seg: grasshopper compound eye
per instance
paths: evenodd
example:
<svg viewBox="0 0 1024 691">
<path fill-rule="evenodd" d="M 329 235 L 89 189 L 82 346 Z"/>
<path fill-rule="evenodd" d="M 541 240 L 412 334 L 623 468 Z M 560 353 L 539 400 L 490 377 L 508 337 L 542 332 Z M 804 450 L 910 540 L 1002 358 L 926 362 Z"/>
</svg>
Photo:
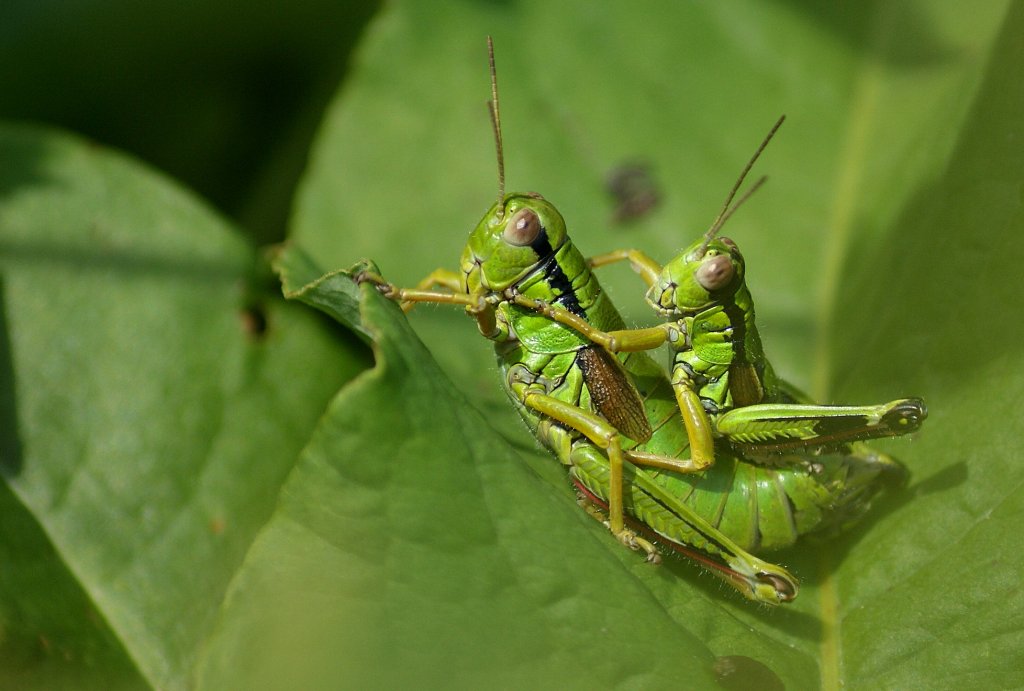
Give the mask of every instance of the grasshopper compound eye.
<svg viewBox="0 0 1024 691">
<path fill-rule="evenodd" d="M 707 256 L 695 273 L 695 280 L 708 292 L 719 290 L 729 284 L 733 279 L 735 272 L 731 259 L 725 255 Z"/>
<path fill-rule="evenodd" d="M 542 230 L 540 220 L 535 212 L 529 209 L 521 209 L 507 222 L 503 235 L 505 241 L 515 246 L 528 246 L 536 240 Z"/>
</svg>

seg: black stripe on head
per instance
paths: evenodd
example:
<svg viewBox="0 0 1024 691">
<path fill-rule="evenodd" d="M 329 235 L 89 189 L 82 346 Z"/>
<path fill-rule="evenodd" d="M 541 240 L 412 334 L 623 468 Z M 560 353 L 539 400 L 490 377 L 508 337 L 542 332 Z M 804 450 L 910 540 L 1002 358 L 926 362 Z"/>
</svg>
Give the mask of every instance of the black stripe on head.
<svg viewBox="0 0 1024 691">
<path fill-rule="evenodd" d="M 745 343 L 747 329 L 745 319 L 745 313 L 736 303 L 731 295 L 727 300 L 723 301 L 723 309 L 729 320 L 733 331 L 733 336 L 732 340 L 734 352 L 737 360 L 747 361 Z"/>
<path fill-rule="evenodd" d="M 582 318 L 586 318 L 586 314 L 580 305 L 571 282 L 558 262 L 547 235 L 546 228 L 542 228 L 536 239 L 529 245 L 540 259 L 542 269 L 545 279 L 558 295 L 554 301 L 572 313 Z"/>
<path fill-rule="evenodd" d="M 529 245 L 542 261 L 546 261 L 554 254 L 547 234 L 546 228 L 542 227 L 534 241 Z"/>
</svg>

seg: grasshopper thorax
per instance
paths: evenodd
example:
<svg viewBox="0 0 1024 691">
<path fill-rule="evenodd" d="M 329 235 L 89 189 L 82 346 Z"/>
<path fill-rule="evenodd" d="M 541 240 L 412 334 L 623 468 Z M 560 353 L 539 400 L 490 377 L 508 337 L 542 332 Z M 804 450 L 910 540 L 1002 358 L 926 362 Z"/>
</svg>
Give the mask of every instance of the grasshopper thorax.
<svg viewBox="0 0 1024 691">
<path fill-rule="evenodd" d="M 666 265 L 646 295 L 647 302 L 664 316 L 676 317 L 687 316 L 724 302 L 736 293 L 743 285 L 745 268 L 744 261 L 735 243 L 728 238 L 722 237 L 708 241 L 703 239 L 686 250 Z"/>
<path fill-rule="evenodd" d="M 463 253 L 461 263 L 466 292 L 470 293 L 495 292 L 511 287 L 544 265 L 567 241 L 564 220 L 556 208 L 537 193 L 504 195 L 501 203 L 495 203 L 487 212 L 473 231 Z"/>
</svg>

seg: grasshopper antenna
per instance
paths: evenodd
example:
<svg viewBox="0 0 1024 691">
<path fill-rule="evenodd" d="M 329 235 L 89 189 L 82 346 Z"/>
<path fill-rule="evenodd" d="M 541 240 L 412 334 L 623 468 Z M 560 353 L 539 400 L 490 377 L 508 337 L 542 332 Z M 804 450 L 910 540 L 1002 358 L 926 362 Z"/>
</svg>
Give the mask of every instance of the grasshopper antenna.
<svg viewBox="0 0 1024 691">
<path fill-rule="evenodd" d="M 498 180 L 499 184 L 497 214 L 498 220 L 503 219 L 504 211 L 505 178 L 503 151 L 497 81 L 493 43 L 492 36 L 487 36 L 489 68 L 491 81 L 491 99 L 488 104 L 495 141 L 498 167 Z"/>
<path fill-rule="evenodd" d="M 729 219 L 767 180 L 768 176 L 761 176 L 743 195 L 721 218 L 716 225 L 717 227 L 713 226 L 715 232 L 712 236 L 712 239 L 719 229 L 724 226 Z"/>
<path fill-rule="evenodd" d="M 760 178 L 752 187 L 734 206 L 730 206 L 734 198 L 752 167 L 776 133 L 785 119 L 785 115 L 782 115 L 773 126 L 744 168 L 727 197 L 723 207 L 706 233 L 704 241 L 695 256 L 703 256 L 709 244 L 731 215 L 766 181 L 766 177 Z"/>
</svg>

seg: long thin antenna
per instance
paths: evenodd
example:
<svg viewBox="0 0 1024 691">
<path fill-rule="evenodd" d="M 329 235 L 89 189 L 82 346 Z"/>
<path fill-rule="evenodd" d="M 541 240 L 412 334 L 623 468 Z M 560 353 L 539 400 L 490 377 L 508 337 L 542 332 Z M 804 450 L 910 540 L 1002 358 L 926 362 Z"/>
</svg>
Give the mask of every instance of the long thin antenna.
<svg viewBox="0 0 1024 691">
<path fill-rule="evenodd" d="M 715 229 L 716 233 L 729 219 L 767 180 L 767 176 L 763 176 L 758 179 L 726 213 L 722 216 Z"/>
<path fill-rule="evenodd" d="M 488 105 L 495 139 L 498 168 L 498 180 L 499 184 L 497 212 L 498 220 L 502 220 L 504 213 L 505 174 L 504 168 L 503 147 L 501 128 L 497 81 L 493 43 L 492 36 L 487 36 L 489 66 L 491 81 L 491 99 Z"/>
<path fill-rule="evenodd" d="M 746 165 L 730 192 L 720 212 L 705 234 L 705 239 L 695 256 L 702 256 L 706 250 L 708 245 L 731 215 L 764 182 L 766 178 L 762 178 L 730 210 L 730 206 L 735 196 L 752 167 L 786 118 L 783 114 L 774 125 Z"/>
</svg>

